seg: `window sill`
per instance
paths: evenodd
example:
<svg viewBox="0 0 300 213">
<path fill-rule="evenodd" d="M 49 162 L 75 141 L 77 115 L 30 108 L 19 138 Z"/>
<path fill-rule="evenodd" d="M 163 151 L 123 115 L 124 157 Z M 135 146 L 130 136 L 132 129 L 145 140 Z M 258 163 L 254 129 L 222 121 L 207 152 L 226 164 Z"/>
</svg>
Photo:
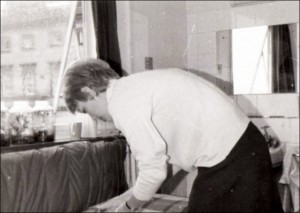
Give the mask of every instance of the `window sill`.
<svg viewBox="0 0 300 213">
<path fill-rule="evenodd" d="M 1 147 L 1 154 L 15 152 L 28 150 L 37 149 L 41 148 L 48 147 L 65 144 L 73 142 L 84 141 L 94 142 L 99 141 L 103 141 L 109 142 L 115 140 L 116 138 L 123 139 L 124 139 L 124 137 L 119 135 L 115 135 L 113 136 L 107 136 L 91 138 L 84 138 L 72 140 L 70 139 L 58 140 L 51 142 L 39 142 L 31 144 L 16 145 L 12 145 L 5 147 Z"/>
</svg>

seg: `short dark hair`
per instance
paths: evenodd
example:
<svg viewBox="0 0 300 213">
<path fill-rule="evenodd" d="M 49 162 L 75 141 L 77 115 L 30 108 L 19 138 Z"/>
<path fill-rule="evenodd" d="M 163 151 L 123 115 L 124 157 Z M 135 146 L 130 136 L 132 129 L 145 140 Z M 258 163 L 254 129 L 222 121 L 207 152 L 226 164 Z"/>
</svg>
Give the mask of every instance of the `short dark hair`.
<svg viewBox="0 0 300 213">
<path fill-rule="evenodd" d="M 65 89 L 64 90 L 64 97 L 66 105 L 69 111 L 74 114 L 77 108 L 78 101 L 87 101 L 93 97 L 91 97 L 80 90 L 84 87 L 89 87 L 95 91 L 97 95 L 102 92 L 106 91 L 108 84 L 110 79 L 116 79 L 120 77 L 107 63 L 99 59 L 93 58 L 87 58 L 85 59 L 81 59 L 76 61 L 70 65 L 66 69 L 66 74 L 64 80 Z"/>
</svg>

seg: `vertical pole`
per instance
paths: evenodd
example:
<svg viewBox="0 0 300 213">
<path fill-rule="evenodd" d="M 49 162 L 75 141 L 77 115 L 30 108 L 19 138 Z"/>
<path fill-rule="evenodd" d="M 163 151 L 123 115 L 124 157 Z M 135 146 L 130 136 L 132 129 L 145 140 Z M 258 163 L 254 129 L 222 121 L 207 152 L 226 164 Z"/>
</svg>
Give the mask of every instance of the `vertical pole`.
<svg viewBox="0 0 300 213">
<path fill-rule="evenodd" d="M 71 9 L 70 17 L 68 25 L 67 32 L 65 40 L 65 45 L 63 51 L 62 60 L 60 64 L 60 66 L 57 83 L 56 89 L 53 102 L 53 107 L 54 113 L 56 113 L 60 96 L 60 92 L 62 84 L 62 81 L 65 73 L 64 73 L 68 55 L 69 50 L 71 41 L 72 32 L 75 21 L 76 11 L 78 3 L 79 2 L 75 1 L 73 3 L 72 11 Z"/>
</svg>

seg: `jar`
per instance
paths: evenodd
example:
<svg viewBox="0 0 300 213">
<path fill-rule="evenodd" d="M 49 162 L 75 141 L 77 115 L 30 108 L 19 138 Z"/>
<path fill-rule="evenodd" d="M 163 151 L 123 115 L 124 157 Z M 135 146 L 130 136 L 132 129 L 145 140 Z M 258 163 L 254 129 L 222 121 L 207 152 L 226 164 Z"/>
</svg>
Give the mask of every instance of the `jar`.
<svg viewBox="0 0 300 213">
<path fill-rule="evenodd" d="M 9 131 L 9 122 L 8 124 L 9 111 L 7 107 L 6 107 L 4 102 L 1 102 L 1 147 L 4 146 L 9 146 L 11 142 L 11 139 Z"/>
<path fill-rule="evenodd" d="M 55 133 L 54 128 L 54 116 L 53 109 L 50 105 L 48 101 L 35 101 L 35 105 L 33 108 L 33 123 L 34 135 L 35 141 L 40 142 L 49 142 L 54 141 L 54 137 Z"/>
<path fill-rule="evenodd" d="M 28 101 L 14 101 L 12 107 L 9 112 L 9 119 L 10 129 L 11 141 L 13 145 L 24 144 L 32 143 L 34 142 L 34 138 L 32 122 L 32 109 L 29 105 Z"/>
</svg>

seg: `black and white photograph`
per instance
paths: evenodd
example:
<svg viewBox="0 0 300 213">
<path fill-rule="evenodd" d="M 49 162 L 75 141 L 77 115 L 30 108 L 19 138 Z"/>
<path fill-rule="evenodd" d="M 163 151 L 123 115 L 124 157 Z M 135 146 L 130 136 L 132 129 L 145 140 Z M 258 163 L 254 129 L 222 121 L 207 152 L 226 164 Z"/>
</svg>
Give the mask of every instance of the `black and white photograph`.
<svg viewBox="0 0 300 213">
<path fill-rule="evenodd" d="M 299 1 L 170 1 L 117 0 L 25 1 L 1 0 L 1 208 L 1 212 L 77 212 L 88 213 L 111 212 L 265 212 L 274 213 L 300 212 L 299 155 L 299 83 Z"/>
</svg>

